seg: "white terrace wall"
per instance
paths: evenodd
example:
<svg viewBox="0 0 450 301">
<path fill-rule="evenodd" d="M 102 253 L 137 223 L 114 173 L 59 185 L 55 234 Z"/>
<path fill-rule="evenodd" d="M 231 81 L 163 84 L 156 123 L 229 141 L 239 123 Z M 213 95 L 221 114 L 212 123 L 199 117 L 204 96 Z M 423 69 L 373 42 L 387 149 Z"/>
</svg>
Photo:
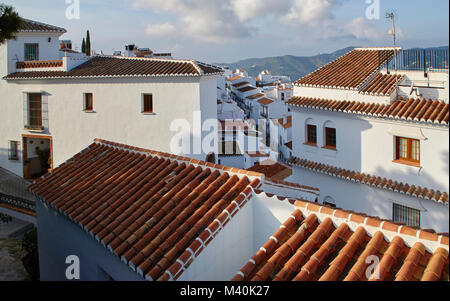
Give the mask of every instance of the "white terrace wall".
<svg viewBox="0 0 450 301">
<path fill-rule="evenodd" d="M 384 177 L 406 183 L 438 190 L 449 193 L 449 127 L 428 125 L 424 123 L 404 122 L 400 121 L 365 118 L 356 115 L 320 110 L 294 108 L 293 113 L 293 156 L 338 167 L 373 175 Z M 421 168 L 394 163 L 394 135 L 404 137 L 421 139 L 420 152 Z M 323 149 L 325 126 L 334 126 L 337 131 L 337 151 Z M 306 140 L 306 123 L 316 124 L 317 128 L 317 135 L 318 147 L 312 147 L 304 144 Z"/>
<path fill-rule="evenodd" d="M 66 274 L 66 269 L 69 265 L 66 262 L 66 258 L 71 255 L 79 256 L 80 264 L 80 281 L 108 281 L 108 275 L 117 281 L 143 281 L 143 278 L 134 272 L 117 257 L 110 252 L 77 225 L 53 209 L 45 206 L 41 201 L 36 201 L 39 255 L 40 275 L 40 281 L 67 281 Z"/>
<path fill-rule="evenodd" d="M 296 209 L 289 202 L 276 199 L 268 198 L 265 194 L 257 195 L 253 192 L 253 197 L 231 220 L 224 228 L 198 256 L 181 276 L 178 281 L 230 281 L 234 276 L 270 237 L 274 233 L 278 230 L 280 226 L 292 213 Z"/>
<path fill-rule="evenodd" d="M 319 203 L 326 201 L 330 203 L 335 203 L 337 207 L 347 210 L 351 210 L 356 212 L 391 220 L 393 219 L 393 203 L 420 210 L 421 220 L 420 228 L 425 229 L 433 229 L 438 232 L 449 232 L 449 208 L 445 205 L 395 192 L 349 181 L 298 167 L 293 167 L 293 175 L 286 180 L 291 182 L 295 182 L 319 188 L 320 192 Z"/>
</svg>

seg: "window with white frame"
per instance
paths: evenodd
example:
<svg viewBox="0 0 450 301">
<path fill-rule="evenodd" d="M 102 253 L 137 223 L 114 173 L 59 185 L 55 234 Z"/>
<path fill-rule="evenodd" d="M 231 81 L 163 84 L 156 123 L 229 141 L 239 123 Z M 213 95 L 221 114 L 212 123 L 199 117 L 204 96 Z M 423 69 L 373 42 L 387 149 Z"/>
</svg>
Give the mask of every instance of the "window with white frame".
<svg viewBox="0 0 450 301">
<path fill-rule="evenodd" d="M 9 141 L 9 146 L 8 159 L 11 160 L 17 160 L 19 159 L 18 154 L 18 148 L 19 142 L 17 141 Z"/>
<path fill-rule="evenodd" d="M 420 227 L 420 221 L 421 219 L 420 210 L 412 208 L 402 205 L 395 203 L 393 203 L 393 221 L 395 222 L 404 224 L 408 226 Z"/>
</svg>

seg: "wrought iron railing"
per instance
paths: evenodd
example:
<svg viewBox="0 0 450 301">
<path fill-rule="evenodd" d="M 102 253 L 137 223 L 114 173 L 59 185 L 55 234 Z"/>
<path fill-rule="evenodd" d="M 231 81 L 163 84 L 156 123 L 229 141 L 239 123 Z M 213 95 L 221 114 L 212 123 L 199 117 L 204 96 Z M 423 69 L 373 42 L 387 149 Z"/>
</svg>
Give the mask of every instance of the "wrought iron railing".
<svg viewBox="0 0 450 301">
<path fill-rule="evenodd" d="M 31 212 L 36 212 L 36 205 L 34 201 L 27 200 L 12 196 L 1 193 L 0 194 L 0 204 L 4 204 L 9 206 L 15 208 Z"/>
<path fill-rule="evenodd" d="M 449 72 L 449 48 L 434 48 L 432 49 L 411 49 L 398 51 L 393 59 L 390 60 L 384 67 L 385 70 L 392 71 L 396 70 L 411 71 L 422 71 L 426 74 L 433 72 Z"/>
</svg>

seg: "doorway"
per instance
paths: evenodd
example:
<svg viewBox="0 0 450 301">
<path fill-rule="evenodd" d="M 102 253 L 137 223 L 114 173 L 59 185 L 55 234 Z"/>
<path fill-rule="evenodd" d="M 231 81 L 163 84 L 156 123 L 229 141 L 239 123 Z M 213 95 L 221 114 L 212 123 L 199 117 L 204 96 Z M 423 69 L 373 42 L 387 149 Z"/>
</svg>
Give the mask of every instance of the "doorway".
<svg viewBox="0 0 450 301">
<path fill-rule="evenodd" d="M 52 137 L 48 136 L 32 135 L 23 135 L 23 173 L 25 179 L 31 179 L 38 178 L 48 173 L 53 167 L 53 160 Z"/>
</svg>

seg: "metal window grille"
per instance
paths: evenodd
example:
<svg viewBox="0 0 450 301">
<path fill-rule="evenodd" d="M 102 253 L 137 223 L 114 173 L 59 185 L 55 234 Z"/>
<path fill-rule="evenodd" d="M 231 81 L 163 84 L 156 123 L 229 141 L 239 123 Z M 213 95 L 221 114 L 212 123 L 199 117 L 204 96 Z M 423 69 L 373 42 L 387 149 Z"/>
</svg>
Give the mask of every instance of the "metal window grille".
<svg viewBox="0 0 450 301">
<path fill-rule="evenodd" d="M 420 227 L 420 210 L 419 210 L 401 205 L 394 203 L 393 206 L 393 221 L 395 222 L 402 223 L 408 226 Z"/>
<path fill-rule="evenodd" d="M 16 141 L 9 141 L 9 160 L 18 160 L 18 144 L 20 144 Z"/>
<path fill-rule="evenodd" d="M 24 59 L 26 61 L 35 61 L 39 60 L 39 44 L 25 44 Z"/>
</svg>

